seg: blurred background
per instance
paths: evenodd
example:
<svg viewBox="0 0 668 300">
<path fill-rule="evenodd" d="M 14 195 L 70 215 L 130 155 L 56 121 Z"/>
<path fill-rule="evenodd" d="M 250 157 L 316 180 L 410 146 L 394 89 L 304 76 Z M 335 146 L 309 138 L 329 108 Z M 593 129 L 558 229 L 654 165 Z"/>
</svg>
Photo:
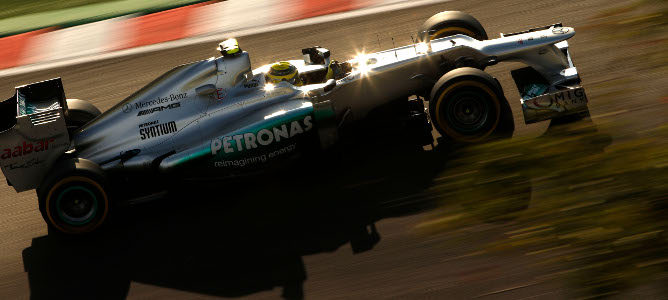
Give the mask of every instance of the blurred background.
<svg viewBox="0 0 668 300">
<path fill-rule="evenodd" d="M 409 44 L 424 20 L 443 10 L 464 10 L 479 19 L 491 37 L 560 21 L 578 32 L 568 43 L 590 102 L 591 117 L 567 124 L 549 123 L 524 125 L 518 94 L 508 71 L 521 65 L 500 63 L 485 70 L 500 80 L 514 113 L 516 129 L 512 139 L 472 146 L 454 146 L 442 141 L 433 149 L 417 150 L 396 144 L 394 130 L 365 132 L 352 143 L 339 164 L 313 174 L 287 173 L 283 179 L 263 178 L 223 185 L 208 184 L 175 192 L 165 199 L 125 210 L 109 233 L 84 241 L 49 235 L 39 213 L 34 191 L 17 194 L 0 179 L 0 299 L 204 298 L 228 297 L 309 299 L 443 298 L 536 299 L 668 299 L 668 249 L 666 227 L 668 220 L 668 0 L 579 1 L 505 0 L 402 1 L 398 0 L 175 1 L 171 0 L 22 1 L 2 0 L 0 9 L 0 92 L 11 96 L 14 86 L 62 76 L 68 97 L 90 100 L 101 110 L 106 110 L 175 65 L 214 56 L 216 43 L 226 36 L 238 36 L 241 47 L 250 53 L 253 67 L 283 59 L 297 59 L 301 48 L 317 45 L 329 48 L 337 60 L 349 59 L 362 50 L 369 52 Z M 302 180 L 304 189 L 291 191 L 288 178 Z M 286 190 L 281 196 L 267 190 Z"/>
</svg>

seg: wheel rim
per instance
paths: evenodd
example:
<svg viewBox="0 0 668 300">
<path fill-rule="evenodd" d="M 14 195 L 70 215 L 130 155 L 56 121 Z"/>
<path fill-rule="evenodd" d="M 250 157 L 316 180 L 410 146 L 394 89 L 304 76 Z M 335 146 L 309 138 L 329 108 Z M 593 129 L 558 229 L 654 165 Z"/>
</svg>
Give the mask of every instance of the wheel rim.
<svg viewBox="0 0 668 300">
<path fill-rule="evenodd" d="M 46 197 L 45 206 L 48 219 L 50 224 L 63 233 L 76 234 L 91 232 L 99 226 L 106 220 L 109 210 L 109 200 L 103 187 L 96 181 L 86 177 L 80 176 L 71 176 L 62 179 L 52 187 Z M 79 200 L 88 201 L 85 203 L 76 203 L 65 201 L 70 200 L 68 195 L 75 192 L 80 194 Z M 93 210 L 94 214 L 89 213 Z M 86 210 L 87 207 L 92 209 Z"/>
<path fill-rule="evenodd" d="M 452 84 L 443 90 L 435 101 L 435 119 L 437 127 L 441 133 L 461 142 L 477 142 L 483 140 L 493 132 L 498 125 L 500 118 L 500 103 L 498 98 L 489 86 L 478 81 L 464 80 Z M 465 111 L 469 108 L 469 112 Z"/>
<path fill-rule="evenodd" d="M 78 226 L 85 225 L 95 218 L 98 210 L 98 199 L 92 191 L 86 187 L 78 185 L 67 188 L 60 192 L 56 201 L 56 205 L 59 218 L 66 223 L 71 225 Z"/>
<path fill-rule="evenodd" d="M 468 134 L 474 133 L 479 130 L 483 129 L 487 121 L 490 109 L 489 108 L 489 99 L 483 94 L 472 91 L 465 91 L 455 94 L 445 108 L 445 115 L 448 122 L 456 131 Z"/>
</svg>

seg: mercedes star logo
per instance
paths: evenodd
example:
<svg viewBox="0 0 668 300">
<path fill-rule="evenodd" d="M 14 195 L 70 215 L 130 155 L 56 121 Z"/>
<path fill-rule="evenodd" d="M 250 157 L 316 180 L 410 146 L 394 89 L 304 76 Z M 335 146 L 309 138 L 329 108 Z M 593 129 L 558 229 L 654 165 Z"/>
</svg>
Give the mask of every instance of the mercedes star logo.
<svg viewBox="0 0 668 300">
<path fill-rule="evenodd" d="M 565 34 L 569 32 L 571 30 L 568 28 L 560 27 L 556 27 L 552 29 L 552 32 L 555 34 Z"/>
</svg>

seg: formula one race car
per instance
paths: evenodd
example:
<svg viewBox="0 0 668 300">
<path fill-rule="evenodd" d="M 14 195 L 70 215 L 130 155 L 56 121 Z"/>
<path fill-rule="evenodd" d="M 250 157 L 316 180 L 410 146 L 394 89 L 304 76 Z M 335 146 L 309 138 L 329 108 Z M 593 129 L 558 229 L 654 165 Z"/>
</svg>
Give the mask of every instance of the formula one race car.
<svg viewBox="0 0 668 300">
<path fill-rule="evenodd" d="M 418 144 L 432 144 L 432 124 L 442 136 L 453 142 L 468 143 L 484 141 L 497 136 L 511 136 L 514 129 L 512 114 L 499 82 L 483 69 L 502 61 L 520 61 L 527 66 L 511 72 L 520 94 L 524 120 L 528 123 L 588 113 L 587 100 L 576 69 L 571 60 L 566 40 L 575 34 L 574 29 L 557 24 L 535 28 L 490 39 L 479 22 L 470 15 L 460 12 L 442 12 L 429 18 L 418 30 L 418 43 L 375 53 L 362 53 L 345 63 L 331 60 L 329 50 L 319 47 L 302 49 L 304 59 L 280 62 L 251 70 L 249 53 L 242 51 L 234 38 L 224 41 L 218 49 L 222 56 L 179 66 L 169 71 L 102 114 L 87 101 L 66 99 L 60 78 L 17 87 L 15 95 L 0 104 L 0 164 L 9 184 L 19 192 L 36 188 L 41 213 L 51 229 L 70 234 L 91 232 L 108 220 L 114 204 L 128 198 L 124 193 L 133 178 L 203 178 L 237 176 L 261 171 L 304 154 L 329 148 L 341 138 L 341 130 L 364 120 L 374 109 L 395 101 L 408 102 L 406 114 Z"/>
</svg>

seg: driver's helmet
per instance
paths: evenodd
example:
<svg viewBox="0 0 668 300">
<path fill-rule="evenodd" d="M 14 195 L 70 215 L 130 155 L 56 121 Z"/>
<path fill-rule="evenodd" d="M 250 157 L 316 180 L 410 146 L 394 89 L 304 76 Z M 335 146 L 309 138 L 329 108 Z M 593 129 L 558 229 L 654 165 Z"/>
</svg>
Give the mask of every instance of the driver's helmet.
<svg viewBox="0 0 668 300">
<path fill-rule="evenodd" d="M 267 81 L 271 83 L 278 83 L 282 81 L 286 81 L 294 85 L 300 85 L 301 83 L 299 76 L 298 71 L 296 67 L 290 63 L 286 61 L 282 61 L 276 63 L 271 66 L 269 71 L 267 75 Z"/>
</svg>

